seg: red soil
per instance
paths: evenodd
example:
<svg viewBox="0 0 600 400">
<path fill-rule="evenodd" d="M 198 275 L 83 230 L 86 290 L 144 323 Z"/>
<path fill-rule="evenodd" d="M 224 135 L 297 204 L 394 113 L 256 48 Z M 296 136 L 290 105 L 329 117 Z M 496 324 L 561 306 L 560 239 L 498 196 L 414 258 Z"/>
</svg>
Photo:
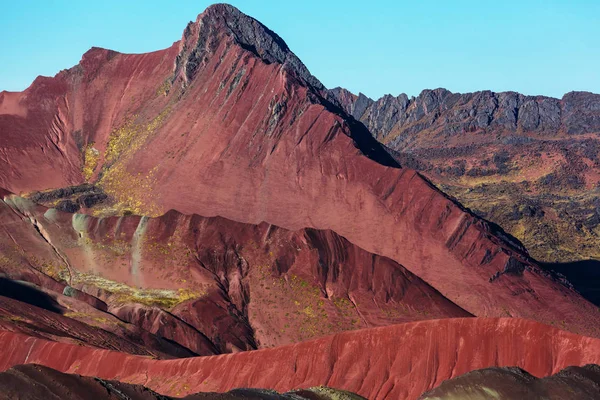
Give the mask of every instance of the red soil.
<svg viewBox="0 0 600 400">
<path fill-rule="evenodd" d="M 325 385 L 355 392 L 370 399 L 400 398 L 413 399 L 444 381 L 472 370 L 494 366 L 518 366 L 539 377 L 552 374 L 567 366 L 600 362 L 600 340 L 576 335 L 534 322 L 517 319 L 497 319 L 469 318 L 426 321 L 341 333 L 312 341 L 270 349 L 226 355 L 162 361 L 36 339 L 5 332 L 0 333 L 0 345 L 7 350 L 0 363 L 1 371 L 21 363 L 37 363 L 65 372 L 144 385 L 161 393 L 182 395 L 199 391 L 225 391 L 238 387 L 261 387 L 284 391 L 295 388 Z"/>
</svg>

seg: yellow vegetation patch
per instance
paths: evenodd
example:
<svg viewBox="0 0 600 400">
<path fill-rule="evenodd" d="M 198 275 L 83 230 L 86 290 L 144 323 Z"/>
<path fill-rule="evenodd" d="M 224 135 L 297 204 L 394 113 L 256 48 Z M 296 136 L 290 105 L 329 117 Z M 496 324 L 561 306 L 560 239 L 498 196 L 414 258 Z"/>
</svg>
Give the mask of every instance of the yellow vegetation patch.
<svg viewBox="0 0 600 400">
<path fill-rule="evenodd" d="M 77 273 L 73 280 L 74 284 L 83 283 L 89 284 L 112 293 L 111 300 L 119 304 L 132 303 L 137 303 L 152 306 L 157 306 L 162 308 L 169 309 L 183 302 L 200 298 L 206 295 L 206 291 L 200 289 L 194 290 L 195 289 L 181 288 L 176 290 L 170 289 L 149 289 L 135 288 L 122 283 L 107 279 L 97 275 L 86 273 Z"/>
<path fill-rule="evenodd" d="M 145 175 L 140 173 L 134 174 L 127 171 L 123 165 L 119 164 L 112 167 L 105 172 L 99 183 L 105 193 L 111 196 L 114 202 L 108 214 L 130 214 L 150 216 L 155 217 L 162 214 L 161 210 L 156 201 L 154 188 L 156 181 L 154 174 L 158 167 L 154 168 Z M 104 216 L 108 210 L 104 209 L 99 209 L 95 212 L 95 216 Z"/>
<path fill-rule="evenodd" d="M 132 119 L 128 120 L 124 125 L 111 133 L 105 152 L 105 162 L 110 163 L 116 161 L 122 153 L 124 153 L 137 137 L 141 136 L 142 130 L 141 126 L 134 123 L 133 120 L 138 116 L 133 116 Z"/>
<path fill-rule="evenodd" d="M 0 266 L 6 266 L 11 264 L 11 259 L 3 254 L 0 254 Z"/>
<path fill-rule="evenodd" d="M 173 268 L 179 265 L 187 265 L 193 253 L 191 249 L 186 244 L 184 239 L 182 230 L 177 229 L 165 244 L 163 243 L 160 238 L 151 235 L 144 237 L 143 244 L 143 250 L 144 254 L 147 259 L 162 259 L 166 268 Z"/>
<path fill-rule="evenodd" d="M 89 324 L 95 326 L 99 326 L 109 324 L 120 325 L 118 320 L 109 320 L 108 318 L 96 316 L 93 316 L 89 314 L 81 312 L 67 312 L 63 314 L 63 316 L 74 319 L 79 320 L 85 320 Z"/>
<path fill-rule="evenodd" d="M 131 244 L 126 241 L 118 239 L 110 241 L 108 240 L 105 242 L 97 242 L 88 237 L 85 232 L 79 232 L 82 236 L 81 241 L 86 245 L 90 247 L 95 250 L 102 250 L 107 251 L 111 253 L 115 256 L 123 256 L 127 254 L 127 252 L 131 250 Z"/>
<path fill-rule="evenodd" d="M 85 147 L 84 152 L 84 161 L 82 171 L 82 173 L 86 181 L 89 181 L 91 179 L 98 164 L 100 154 L 98 150 L 93 147 L 95 143 L 90 143 Z"/>
<path fill-rule="evenodd" d="M 7 315 L 3 316 L 0 316 L 0 319 L 3 319 L 7 321 L 19 323 L 20 322 L 24 322 L 28 321 L 24 318 L 20 316 L 12 315 Z"/>
<path fill-rule="evenodd" d="M 171 84 L 170 79 L 166 79 L 159 87 L 156 92 L 156 96 L 166 96 L 168 95 L 171 88 Z"/>
<path fill-rule="evenodd" d="M 111 163 L 117 161 L 121 155 L 131 154 L 140 149 L 152 133 L 161 126 L 171 109 L 167 108 L 146 125 L 133 122 L 139 116 L 135 115 L 130 119 L 121 127 L 111 133 L 105 153 L 105 159 L 107 163 Z"/>
<path fill-rule="evenodd" d="M 105 192 L 113 198 L 115 202 L 111 210 L 97 210 L 99 216 L 109 213 L 125 214 L 130 213 L 138 215 L 157 216 L 162 213 L 155 200 L 155 193 L 154 189 L 156 182 L 155 174 L 158 166 L 146 173 L 131 173 L 126 166 L 132 155 L 143 147 L 151 136 L 162 124 L 170 111 L 168 107 L 146 125 L 134 122 L 137 116 L 133 117 L 120 128 L 111 133 L 104 156 L 106 167 L 98 184 Z"/>
</svg>

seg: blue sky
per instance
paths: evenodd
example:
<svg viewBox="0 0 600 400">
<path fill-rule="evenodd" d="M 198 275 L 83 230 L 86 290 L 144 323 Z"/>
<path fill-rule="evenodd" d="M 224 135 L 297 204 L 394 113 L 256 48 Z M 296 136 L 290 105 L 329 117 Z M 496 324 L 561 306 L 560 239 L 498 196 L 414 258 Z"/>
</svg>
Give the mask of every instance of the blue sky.
<svg viewBox="0 0 600 400">
<path fill-rule="evenodd" d="M 236 1 L 230 3 L 259 20 L 282 36 L 291 48 L 327 87 L 342 86 L 375 98 L 386 93 L 416 95 L 423 89 L 442 87 L 459 92 L 489 89 L 496 91 L 513 90 L 528 94 L 540 94 L 558 97 L 571 90 L 585 90 L 600 93 L 600 0 L 438 0 L 382 0 L 360 1 L 314 0 L 292 1 L 252 0 Z M 129 0 L 83 1 L 4 1 L 0 15 L 0 90 L 24 90 L 37 75 L 52 75 L 77 63 L 83 53 L 93 46 L 104 47 L 124 52 L 140 53 L 167 47 L 180 38 L 185 25 L 212 2 L 202 0 L 148 1 Z"/>
</svg>

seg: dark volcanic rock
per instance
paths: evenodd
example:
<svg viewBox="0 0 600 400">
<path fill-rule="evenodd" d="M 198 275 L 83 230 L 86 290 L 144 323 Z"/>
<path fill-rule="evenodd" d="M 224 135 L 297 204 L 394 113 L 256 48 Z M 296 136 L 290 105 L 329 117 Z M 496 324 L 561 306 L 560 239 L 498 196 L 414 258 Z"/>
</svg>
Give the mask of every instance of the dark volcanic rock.
<svg viewBox="0 0 600 400">
<path fill-rule="evenodd" d="M 337 88 L 329 91 L 329 97 L 336 100 L 345 110 L 356 119 L 362 121 L 378 139 L 384 139 L 393 131 L 399 133 L 416 134 L 423 130 L 434 129 L 447 134 L 492 129 L 498 129 L 509 132 L 528 131 L 549 132 L 563 130 L 569 134 L 581 134 L 600 131 L 600 95 L 584 92 L 572 92 L 565 95 L 562 100 L 541 96 L 527 96 L 513 92 L 496 93 L 489 91 L 462 94 L 449 92 L 445 89 L 425 90 L 417 97 L 409 98 L 403 93 L 397 97 L 386 95 L 374 101 L 361 94 L 356 97 L 345 89 Z"/>
<path fill-rule="evenodd" d="M 29 198 L 34 202 L 40 204 L 45 204 L 49 205 L 57 201 L 55 208 L 61 211 L 72 213 L 78 212 L 81 207 L 89 208 L 101 203 L 108 199 L 108 196 L 104 193 L 102 189 L 91 184 L 86 183 L 80 185 L 61 188 L 53 190 L 33 193 Z"/>
<path fill-rule="evenodd" d="M 58 399 L 85 400 L 91 399 L 104 400 L 168 400 L 176 398 L 159 394 L 143 386 L 96 378 L 62 373 L 53 369 L 41 365 L 30 364 L 16 366 L 0 374 L 0 398 L 15 400 L 19 399 L 36 400 Z M 352 400 L 360 400 L 365 398 L 349 392 L 327 388 L 321 387 L 294 391 L 282 394 L 272 390 L 258 389 L 235 389 L 225 393 L 199 393 L 186 396 L 185 400 L 333 400 L 337 399 Z"/>
<path fill-rule="evenodd" d="M 190 21 L 183 34 L 181 49 L 176 62 L 175 78 L 180 74 L 184 74 L 184 82 L 188 82 L 193 79 L 199 67 L 205 63 L 208 56 L 214 53 L 218 45 L 225 36 L 231 37 L 234 41 L 245 49 L 252 52 L 267 64 L 277 63 L 301 80 L 318 90 L 325 89 L 319 80 L 312 75 L 301 61 L 289 48 L 281 37 L 253 18 L 244 14 L 234 7 L 227 4 L 217 4 L 210 7 L 203 13 L 199 15 L 195 23 Z"/>
<path fill-rule="evenodd" d="M 538 379 L 520 368 L 513 367 L 497 368 L 489 368 L 470 372 L 453 379 L 444 382 L 436 388 L 422 395 L 420 399 L 425 400 L 478 399 L 517 400 L 525 399 L 534 400 L 589 400 L 598 399 L 600 395 L 600 366 L 591 364 L 583 367 L 567 367 L 556 374 L 542 379 Z"/>
<path fill-rule="evenodd" d="M 87 183 L 80 185 L 67 187 L 48 191 L 40 192 L 36 192 L 31 195 L 30 198 L 33 202 L 39 203 L 50 202 L 56 200 L 67 198 L 77 194 L 85 193 L 90 192 L 98 192 L 101 190 L 93 185 Z"/>
<path fill-rule="evenodd" d="M 57 209 L 64 212 L 71 213 L 75 213 L 80 209 L 80 205 L 78 203 L 71 200 L 62 200 L 56 205 L 56 209 Z"/>
<path fill-rule="evenodd" d="M 88 194 L 85 194 L 79 197 L 77 200 L 80 205 L 86 208 L 89 208 L 101 203 L 107 199 L 108 197 L 106 194 L 102 193 L 92 193 Z"/>
</svg>

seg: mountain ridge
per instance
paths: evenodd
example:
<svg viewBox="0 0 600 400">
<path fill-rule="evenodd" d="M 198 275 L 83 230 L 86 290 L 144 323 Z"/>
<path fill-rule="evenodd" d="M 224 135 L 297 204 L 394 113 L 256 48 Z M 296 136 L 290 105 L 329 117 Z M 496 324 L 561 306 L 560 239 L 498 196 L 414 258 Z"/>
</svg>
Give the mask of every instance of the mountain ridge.
<svg viewBox="0 0 600 400">
<path fill-rule="evenodd" d="M 468 93 L 453 93 L 443 88 L 423 90 L 418 96 L 409 98 L 405 93 L 397 96 L 387 95 L 375 100 L 369 98 L 361 93 L 355 95 L 345 89 L 339 87 L 329 90 L 330 95 L 354 118 L 363 122 L 376 138 L 395 149 L 410 149 L 410 136 L 426 129 L 433 129 L 442 134 L 453 134 L 483 131 L 493 128 L 515 133 L 542 132 L 557 130 L 564 130 L 568 135 L 600 132 L 600 95 L 589 92 L 575 91 L 567 93 L 560 99 L 544 96 L 530 96 L 511 91 L 505 92 L 495 92 L 487 90 Z M 436 123 L 441 118 L 442 124 Z"/>
</svg>

